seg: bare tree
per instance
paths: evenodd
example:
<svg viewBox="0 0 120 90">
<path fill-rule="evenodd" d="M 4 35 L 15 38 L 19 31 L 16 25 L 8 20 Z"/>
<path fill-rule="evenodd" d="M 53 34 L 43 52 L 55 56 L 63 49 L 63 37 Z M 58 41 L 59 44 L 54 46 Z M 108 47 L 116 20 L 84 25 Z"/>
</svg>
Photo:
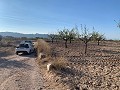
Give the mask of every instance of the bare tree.
<svg viewBox="0 0 120 90">
<path fill-rule="evenodd" d="M 65 42 L 65 48 L 67 48 L 67 42 L 69 39 L 69 30 L 65 28 L 63 30 L 58 32 L 61 39 L 62 38 Z"/>
<path fill-rule="evenodd" d="M 2 36 L 0 34 L 0 42 L 2 40 Z"/>
<path fill-rule="evenodd" d="M 116 22 L 118 28 L 119 27 L 120 29 L 120 20 L 118 23 L 115 19 L 114 21 Z"/>
<path fill-rule="evenodd" d="M 2 36 L 0 34 L 0 47 L 2 44 L 1 39 L 2 41 Z"/>
<path fill-rule="evenodd" d="M 69 32 L 69 36 L 70 44 L 72 40 L 76 38 L 78 29 L 76 26 L 75 28 L 74 28 L 70 31 Z"/>
<path fill-rule="evenodd" d="M 98 43 L 99 46 L 100 41 L 105 39 L 104 34 L 101 34 L 98 32 L 93 31 L 92 36 L 92 40 L 99 42 Z"/>
<path fill-rule="evenodd" d="M 88 33 L 88 30 L 86 26 L 84 26 L 84 29 L 81 24 L 81 30 L 83 30 L 82 34 L 80 38 L 80 41 L 81 39 L 84 43 L 85 45 L 85 55 L 87 52 L 88 43 L 91 39 L 91 35 L 92 34 Z"/>
<path fill-rule="evenodd" d="M 56 35 L 54 34 L 50 34 L 48 35 L 52 42 L 53 44 L 53 42 L 56 37 Z"/>
<path fill-rule="evenodd" d="M 55 36 L 55 40 L 57 43 L 58 45 L 58 42 L 60 39 L 59 35 L 57 33 Z"/>
</svg>

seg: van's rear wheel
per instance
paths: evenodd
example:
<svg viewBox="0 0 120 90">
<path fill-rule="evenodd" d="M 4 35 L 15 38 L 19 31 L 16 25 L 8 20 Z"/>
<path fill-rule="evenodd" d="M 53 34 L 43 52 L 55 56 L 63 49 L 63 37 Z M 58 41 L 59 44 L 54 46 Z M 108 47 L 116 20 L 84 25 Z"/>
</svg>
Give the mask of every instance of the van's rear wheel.
<svg viewBox="0 0 120 90">
<path fill-rule="evenodd" d="M 31 49 L 28 53 L 27 51 L 26 54 L 30 55 L 31 53 Z"/>
<path fill-rule="evenodd" d="M 30 50 L 29 53 L 30 55 L 32 52 L 32 50 Z"/>
<path fill-rule="evenodd" d="M 28 53 L 24 51 L 24 52 L 21 53 L 24 55 L 26 55 Z"/>
</svg>

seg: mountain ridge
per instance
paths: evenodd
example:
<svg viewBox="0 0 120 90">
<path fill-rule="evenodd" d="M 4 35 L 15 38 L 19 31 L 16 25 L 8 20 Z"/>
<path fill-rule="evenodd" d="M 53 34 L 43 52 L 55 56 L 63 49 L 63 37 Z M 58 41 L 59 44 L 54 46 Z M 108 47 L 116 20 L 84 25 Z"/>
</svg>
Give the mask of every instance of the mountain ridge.
<svg viewBox="0 0 120 90">
<path fill-rule="evenodd" d="M 40 33 L 32 34 L 26 34 L 15 32 L 0 32 L 0 35 L 4 36 L 3 37 L 7 36 L 18 37 L 16 38 L 22 37 L 33 38 L 37 37 L 44 38 L 48 38 L 48 34 L 38 34 Z"/>
</svg>

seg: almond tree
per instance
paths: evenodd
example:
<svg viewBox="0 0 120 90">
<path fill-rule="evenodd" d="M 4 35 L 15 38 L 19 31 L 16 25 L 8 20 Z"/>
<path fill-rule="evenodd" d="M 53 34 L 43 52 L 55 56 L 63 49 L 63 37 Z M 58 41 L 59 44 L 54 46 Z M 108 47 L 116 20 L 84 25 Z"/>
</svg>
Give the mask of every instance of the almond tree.
<svg viewBox="0 0 120 90">
<path fill-rule="evenodd" d="M 0 43 L 2 39 L 2 38 L 1 34 L 0 37 Z M 2 44 L 1 42 L 0 45 Z"/>
<path fill-rule="evenodd" d="M 63 30 L 58 32 L 61 39 L 63 39 L 65 42 L 65 48 L 67 48 L 67 42 L 69 39 L 69 30 L 64 28 Z"/>
<path fill-rule="evenodd" d="M 70 44 L 72 40 L 75 39 L 76 35 L 77 37 L 77 30 L 78 30 L 76 26 L 75 28 L 74 28 L 70 31 L 69 32 L 69 36 Z"/>
<path fill-rule="evenodd" d="M 55 39 L 58 45 L 58 42 L 60 39 L 59 35 L 57 33 L 55 36 Z"/>
<path fill-rule="evenodd" d="M 81 24 L 81 30 L 83 30 L 82 34 L 80 38 L 80 40 L 82 40 L 84 42 L 85 46 L 85 55 L 87 52 L 88 43 L 91 39 L 91 35 L 92 34 L 88 33 L 88 30 L 86 26 L 85 25 L 83 29 Z"/>
<path fill-rule="evenodd" d="M 92 36 L 92 40 L 97 41 L 97 42 L 99 46 L 100 41 L 105 39 L 103 34 L 101 34 L 97 32 L 93 31 Z"/>
<path fill-rule="evenodd" d="M 55 34 L 50 34 L 48 36 L 51 40 L 53 44 L 53 42 L 56 36 Z"/>
<path fill-rule="evenodd" d="M 117 23 L 117 27 L 119 27 L 120 29 L 120 20 L 118 23 L 115 19 L 114 21 Z"/>
<path fill-rule="evenodd" d="M 0 42 L 2 40 L 2 36 L 0 34 Z"/>
</svg>

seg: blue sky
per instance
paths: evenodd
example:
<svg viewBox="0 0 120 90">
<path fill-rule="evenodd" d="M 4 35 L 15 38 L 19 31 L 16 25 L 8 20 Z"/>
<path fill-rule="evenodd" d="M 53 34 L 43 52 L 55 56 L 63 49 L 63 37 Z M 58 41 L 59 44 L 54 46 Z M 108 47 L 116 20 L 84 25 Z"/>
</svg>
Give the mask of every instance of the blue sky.
<svg viewBox="0 0 120 90">
<path fill-rule="evenodd" d="M 0 32 L 8 31 L 24 33 L 55 33 L 59 30 L 57 29 L 61 30 L 65 27 L 69 29 L 71 29 L 76 25 L 78 26 L 79 30 L 79 32 L 81 32 L 80 27 L 81 24 L 85 25 L 89 28 L 89 32 L 90 32 L 94 31 L 92 29 L 93 25 L 95 27 L 95 31 L 99 31 L 101 33 L 105 34 L 105 36 L 109 39 L 120 39 L 120 27 L 119 29 L 114 21 L 114 20 L 119 21 L 120 19 L 120 0 L 0 0 Z"/>
</svg>

